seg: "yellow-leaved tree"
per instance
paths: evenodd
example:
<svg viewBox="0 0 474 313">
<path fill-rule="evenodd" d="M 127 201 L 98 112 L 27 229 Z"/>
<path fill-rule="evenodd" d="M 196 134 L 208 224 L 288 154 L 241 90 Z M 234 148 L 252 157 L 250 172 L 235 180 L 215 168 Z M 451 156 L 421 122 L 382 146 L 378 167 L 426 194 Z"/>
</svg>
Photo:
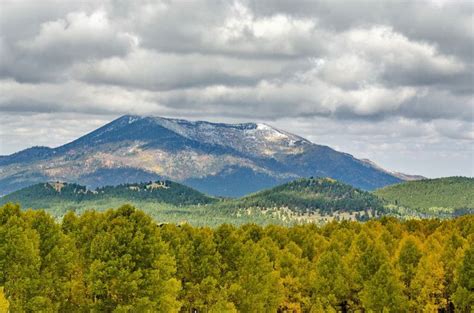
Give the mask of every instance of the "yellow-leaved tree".
<svg viewBox="0 0 474 313">
<path fill-rule="evenodd" d="M 7 313 L 9 308 L 9 303 L 5 296 L 4 292 L 3 287 L 0 287 L 0 313 Z"/>
</svg>

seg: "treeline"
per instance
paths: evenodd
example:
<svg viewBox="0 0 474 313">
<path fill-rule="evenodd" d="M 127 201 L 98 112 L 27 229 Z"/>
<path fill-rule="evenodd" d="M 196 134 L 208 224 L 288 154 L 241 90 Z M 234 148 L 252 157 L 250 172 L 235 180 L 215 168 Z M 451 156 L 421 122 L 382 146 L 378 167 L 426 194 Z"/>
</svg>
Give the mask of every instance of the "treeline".
<svg viewBox="0 0 474 313">
<path fill-rule="evenodd" d="M 8 204 L 0 209 L 0 286 L 12 312 L 337 312 L 369 311 L 378 312 L 469 312 L 474 304 L 474 216 L 466 216 L 451 220 L 414 220 L 401 222 L 391 217 L 364 223 L 352 222 L 329 223 L 321 228 L 311 224 L 290 227 L 246 225 L 239 227 L 223 225 L 214 229 L 192 227 L 188 225 L 158 224 L 142 212 L 130 206 L 104 212 L 89 211 L 80 216 L 68 212 L 60 224 L 43 211 L 21 211 L 17 205 Z"/>
</svg>

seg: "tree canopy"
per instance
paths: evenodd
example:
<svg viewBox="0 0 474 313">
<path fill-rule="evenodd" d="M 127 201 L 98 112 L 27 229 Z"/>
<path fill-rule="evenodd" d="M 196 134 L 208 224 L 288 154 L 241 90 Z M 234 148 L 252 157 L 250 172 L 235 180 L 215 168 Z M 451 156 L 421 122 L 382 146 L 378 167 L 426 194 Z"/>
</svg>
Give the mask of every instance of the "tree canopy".
<svg viewBox="0 0 474 313">
<path fill-rule="evenodd" d="M 88 211 L 81 215 L 70 212 L 59 222 L 43 211 L 21 211 L 18 205 L 7 204 L 0 208 L 0 308 L 9 307 L 10 312 L 338 312 L 364 311 L 369 312 L 469 312 L 474 304 L 473 258 L 474 216 L 465 216 L 450 220 L 417 220 L 403 221 L 387 217 L 366 222 L 332 222 L 320 227 L 312 224 L 287 227 L 271 225 L 265 227 L 254 224 L 236 226 L 225 224 L 215 228 L 170 224 L 158 224 L 143 212 L 129 205 L 103 212 Z"/>
</svg>

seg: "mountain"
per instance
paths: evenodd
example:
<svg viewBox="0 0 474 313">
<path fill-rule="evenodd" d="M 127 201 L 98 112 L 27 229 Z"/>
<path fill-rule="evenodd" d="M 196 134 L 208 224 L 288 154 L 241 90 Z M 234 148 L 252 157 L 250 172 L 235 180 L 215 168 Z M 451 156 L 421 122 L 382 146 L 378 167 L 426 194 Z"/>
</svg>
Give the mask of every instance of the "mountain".
<svg viewBox="0 0 474 313">
<path fill-rule="evenodd" d="M 362 159 L 360 160 L 371 166 L 381 171 L 394 176 L 404 181 L 412 181 L 426 179 L 426 177 L 419 175 L 412 175 L 394 171 L 389 171 L 382 168 L 372 161 L 368 159 Z"/>
<path fill-rule="evenodd" d="M 236 124 L 226 124 L 163 118 L 159 117 L 126 115 L 76 140 L 57 148 L 35 147 L 0 158 L 0 194 L 6 194 L 32 184 L 47 181 L 71 181 L 93 188 L 109 185 L 168 179 L 182 183 L 209 194 L 236 197 L 267 188 L 302 177 L 330 177 L 365 190 L 370 190 L 400 182 L 400 178 L 366 161 L 356 159 L 351 155 L 333 150 L 329 147 L 315 144 L 299 136 L 277 129 L 265 124 L 252 123 Z"/>
<path fill-rule="evenodd" d="M 415 181 L 410 181 L 385 187 L 375 191 L 374 194 L 385 200 L 390 202 L 395 205 L 417 210 L 426 211 L 430 209 L 444 209 L 450 211 L 458 210 L 460 211 L 467 210 L 474 213 L 474 178 L 464 177 L 445 177 L 447 178 L 426 179 Z"/>
</svg>

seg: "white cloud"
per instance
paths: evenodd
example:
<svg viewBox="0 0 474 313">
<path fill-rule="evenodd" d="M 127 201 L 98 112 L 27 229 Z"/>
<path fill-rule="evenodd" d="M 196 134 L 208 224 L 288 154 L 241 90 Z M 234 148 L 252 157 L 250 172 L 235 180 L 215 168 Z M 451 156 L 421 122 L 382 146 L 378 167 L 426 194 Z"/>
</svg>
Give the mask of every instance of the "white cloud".
<svg viewBox="0 0 474 313">
<path fill-rule="evenodd" d="M 261 60 L 244 60 L 228 56 L 193 54 L 187 54 L 181 55 L 169 53 L 161 53 L 144 49 L 136 49 L 124 57 L 115 57 L 104 59 L 98 62 L 77 64 L 74 70 L 77 77 L 87 81 L 129 86 L 154 90 L 182 89 L 187 87 L 204 86 L 223 84 L 231 85 L 254 84 L 263 78 L 279 75 L 291 63 L 287 61 Z"/>
<path fill-rule="evenodd" d="M 150 114 L 232 121 L 258 120 L 285 121 L 285 125 L 301 125 L 290 131 L 307 134 L 315 140 L 382 160 L 389 160 L 376 151 L 378 146 L 411 160 L 410 149 L 432 153 L 430 160 L 442 150 L 449 155 L 449 145 L 461 156 L 462 146 L 473 141 L 472 125 L 474 117 L 473 7 L 468 1 L 431 2 L 427 1 L 398 2 L 325 0 L 294 3 L 270 0 L 225 2 L 209 0 L 172 2 L 140 0 L 64 1 L 25 1 L 5 2 L 0 13 L 0 111 L 2 116 L 15 116 L 20 122 L 13 127 L 15 134 L 0 130 L 1 152 L 27 147 L 27 136 L 46 142 L 33 134 L 45 131 L 41 125 L 25 125 L 32 114 L 39 114 L 44 121 L 50 113 L 52 121 L 59 114 L 74 123 L 72 113 L 84 116 L 101 114 L 110 118 L 125 113 Z M 71 138 L 71 133 L 82 134 L 83 128 L 67 128 L 71 131 L 54 139 L 54 143 Z M 317 122 L 318 128 L 305 127 Z M 387 163 L 394 170 L 393 160 Z"/>
<path fill-rule="evenodd" d="M 42 24 L 38 35 L 32 39 L 24 40 L 19 43 L 20 47 L 24 48 L 27 52 L 41 54 L 52 58 L 81 59 L 105 57 L 116 55 L 125 55 L 131 47 L 137 45 L 137 38 L 130 33 L 117 31 L 109 20 L 107 13 L 103 10 L 97 10 L 89 15 L 84 12 L 74 12 L 67 14 L 65 18 L 49 22 Z"/>
</svg>

